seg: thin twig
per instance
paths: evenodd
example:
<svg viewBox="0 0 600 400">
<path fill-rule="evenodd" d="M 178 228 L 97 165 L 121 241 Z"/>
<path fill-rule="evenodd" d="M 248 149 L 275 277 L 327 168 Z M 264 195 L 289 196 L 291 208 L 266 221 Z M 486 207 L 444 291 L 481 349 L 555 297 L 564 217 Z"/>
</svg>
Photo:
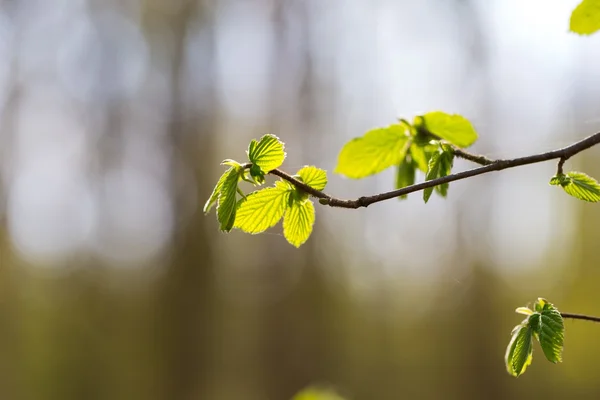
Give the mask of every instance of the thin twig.
<svg viewBox="0 0 600 400">
<path fill-rule="evenodd" d="M 457 153 L 455 148 L 455 155 L 483 165 L 482 167 L 472 169 L 416 184 L 399 189 L 370 196 L 364 196 L 354 200 L 346 200 L 333 197 L 311 187 L 280 170 L 276 169 L 269 172 L 269 174 L 277 176 L 287 181 L 311 195 L 320 199 L 319 203 L 335 207 L 355 209 L 422 190 L 442 184 L 460 180 L 495 171 L 542 162 L 554 159 L 560 159 L 559 166 L 559 173 L 562 169 L 562 166 L 566 160 L 583 151 L 600 143 L 600 131 L 582 140 L 560 149 L 534 155 L 503 160 L 490 160 L 483 156 L 477 156 L 462 150 Z"/>
<path fill-rule="evenodd" d="M 600 317 L 591 316 L 582 314 L 566 313 L 562 312 L 561 315 L 564 319 L 576 319 L 590 321 L 600 323 Z"/>
</svg>

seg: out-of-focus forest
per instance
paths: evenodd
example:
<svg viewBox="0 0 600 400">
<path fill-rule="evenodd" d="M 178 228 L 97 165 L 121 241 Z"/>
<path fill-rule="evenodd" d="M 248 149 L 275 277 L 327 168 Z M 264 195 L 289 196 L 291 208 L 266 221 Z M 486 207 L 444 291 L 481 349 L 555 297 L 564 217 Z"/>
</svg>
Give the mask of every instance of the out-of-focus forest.
<svg viewBox="0 0 600 400">
<path fill-rule="evenodd" d="M 286 242 L 279 227 L 259 236 L 219 233 L 215 217 L 202 215 L 202 206 L 223 169 L 218 163 L 225 158 L 244 159 L 248 141 L 271 132 L 286 142 L 288 157 L 282 169 L 291 172 L 308 163 L 329 170 L 328 192 L 346 199 L 393 189 L 393 170 L 358 182 L 332 174 L 342 144 L 372 128 L 433 110 L 462 113 L 472 121 L 481 136 L 473 151 L 495 158 L 531 154 L 564 146 L 600 129 L 600 36 L 582 37 L 568 33 L 568 17 L 578 0 L 420 0 L 0 0 L 0 160 L 2 228 L 0 247 L 0 399 L 130 399 L 286 400 L 310 384 L 332 387 L 348 399 L 600 399 L 600 328 L 587 322 L 566 320 L 564 363 L 553 366 L 536 347 L 533 364 L 519 380 L 506 374 L 503 358 L 512 327 L 523 318 L 512 311 L 542 295 L 563 311 L 600 315 L 600 206 L 575 200 L 547 183 L 557 167 L 551 162 L 486 175 L 451 184 L 448 200 L 435 197 L 425 206 L 419 193 L 356 211 L 317 206 L 317 222 L 310 240 L 298 250 Z M 600 149 L 593 148 L 568 161 L 566 167 L 600 177 Z M 458 160 L 456 170 L 471 166 Z"/>
</svg>

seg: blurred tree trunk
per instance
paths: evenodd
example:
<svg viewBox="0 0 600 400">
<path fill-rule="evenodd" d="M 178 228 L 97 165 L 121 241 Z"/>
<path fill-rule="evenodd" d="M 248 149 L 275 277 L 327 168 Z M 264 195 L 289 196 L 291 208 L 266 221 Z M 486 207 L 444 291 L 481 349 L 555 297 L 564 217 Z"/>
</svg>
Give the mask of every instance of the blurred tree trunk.
<svg viewBox="0 0 600 400">
<path fill-rule="evenodd" d="M 213 275 L 215 263 L 211 247 L 211 237 L 207 235 L 205 224 L 207 220 L 201 212 L 202 201 L 211 190 L 202 161 L 210 158 L 213 147 L 215 101 L 209 61 L 213 59 L 212 49 L 203 55 L 207 69 L 195 72 L 208 81 L 202 96 L 208 106 L 201 108 L 193 118 L 183 112 L 186 106 L 182 90 L 186 84 L 184 72 L 186 53 L 186 43 L 192 22 L 198 22 L 206 27 L 208 42 L 212 43 L 212 21 L 209 7 L 204 8 L 193 1 L 185 2 L 180 0 L 176 14 L 158 13 L 152 14 L 153 7 L 149 6 L 146 15 L 146 27 L 157 39 L 153 46 L 158 46 L 158 53 L 167 54 L 171 57 L 170 99 L 171 115 L 169 136 L 173 150 L 173 163 L 172 174 L 174 203 L 176 218 L 180 225 L 176 228 L 171 262 L 159 290 L 156 329 L 160 335 L 157 340 L 164 357 L 161 379 L 164 383 L 162 395 L 163 399 L 200 399 L 207 383 L 207 376 L 211 364 L 213 343 L 211 334 L 215 296 Z M 181 182 L 182 166 L 192 171 L 196 186 L 197 211 L 191 217 L 179 214 L 185 206 L 188 187 L 176 187 L 176 183 Z M 155 9 L 169 8 L 168 0 L 155 0 L 163 3 Z"/>
</svg>

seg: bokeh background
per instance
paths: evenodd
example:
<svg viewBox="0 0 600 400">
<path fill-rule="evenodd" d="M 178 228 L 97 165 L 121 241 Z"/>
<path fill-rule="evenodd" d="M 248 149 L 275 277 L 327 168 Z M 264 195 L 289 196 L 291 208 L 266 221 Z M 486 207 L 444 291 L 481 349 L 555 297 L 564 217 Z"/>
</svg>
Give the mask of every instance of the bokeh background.
<svg viewBox="0 0 600 400">
<path fill-rule="evenodd" d="M 452 184 L 447 201 L 435 197 L 425 206 L 419 193 L 357 211 L 318 207 L 314 234 L 299 250 L 287 244 L 278 227 L 262 235 L 220 234 L 214 215 L 204 216 L 200 210 L 223 169 L 218 163 L 224 158 L 244 159 L 249 140 L 272 132 L 286 142 L 288 157 L 282 169 L 291 172 L 308 163 L 332 171 L 343 143 L 369 129 L 436 109 L 470 117 L 481 136 L 473 151 L 495 158 L 519 156 L 561 147 L 600 130 L 600 36 L 581 37 L 568 33 L 568 18 L 578 0 L 50 0 L 1 0 L 0 5 L 0 171 L 1 175 L 0 292 L 0 399 L 131 399 L 286 400 L 308 385 L 327 385 L 350 399 L 600 399 L 600 327 L 587 322 L 566 321 L 565 363 L 556 366 L 545 361 L 539 348 L 534 349 L 534 364 L 517 380 L 507 374 L 502 360 L 512 327 L 523 319 L 512 311 L 543 295 L 564 311 L 600 315 L 600 206 L 575 200 L 547 183 L 556 170 L 552 162 L 485 175 Z M 345 199 L 392 189 L 393 170 L 356 182 L 330 173 L 327 191 Z M 600 148 L 591 149 L 570 160 L 566 167 L 600 177 Z M 470 165 L 457 161 L 456 170 Z"/>
</svg>

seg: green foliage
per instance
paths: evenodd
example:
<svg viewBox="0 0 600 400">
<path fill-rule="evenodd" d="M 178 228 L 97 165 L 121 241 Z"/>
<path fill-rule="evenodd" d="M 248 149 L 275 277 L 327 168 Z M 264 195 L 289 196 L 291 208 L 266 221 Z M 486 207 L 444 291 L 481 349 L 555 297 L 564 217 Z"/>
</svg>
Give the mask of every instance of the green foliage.
<svg viewBox="0 0 600 400">
<path fill-rule="evenodd" d="M 570 31 L 583 35 L 588 35 L 600 30 L 600 0 L 583 0 L 574 10 L 571 15 L 570 22 Z"/>
<path fill-rule="evenodd" d="M 283 224 L 284 235 L 288 242 L 296 247 L 300 247 L 309 237 L 312 232 L 313 226 L 315 219 L 315 210 L 312 201 L 299 199 L 292 202 L 286 209 Z"/>
<path fill-rule="evenodd" d="M 311 387 L 304 389 L 295 395 L 291 400 L 344 400 L 344 398 L 339 395 L 334 391 L 330 389 L 317 387 Z"/>
<path fill-rule="evenodd" d="M 508 373 L 516 377 L 522 374 L 532 361 L 532 337 L 533 329 L 528 325 L 528 321 L 526 318 L 521 325 L 519 325 L 513 329 L 511 340 L 508 345 L 505 357 L 505 361 Z"/>
<path fill-rule="evenodd" d="M 396 177 L 396 183 L 395 188 L 398 189 L 409 186 L 414 184 L 415 180 L 416 170 L 415 164 L 410 155 L 407 155 L 397 168 Z M 401 199 L 407 198 L 407 194 L 399 197 Z"/>
<path fill-rule="evenodd" d="M 459 147 L 464 148 L 470 146 L 477 140 L 478 136 L 471 123 L 463 116 L 455 114 L 452 115 L 439 111 L 428 113 L 415 119 L 415 125 L 421 125 L 428 132 Z"/>
<path fill-rule="evenodd" d="M 546 357 L 550 362 L 557 363 L 562 361 L 562 353 L 564 342 L 564 326 L 563 319 L 560 313 L 552 304 L 541 298 L 539 298 L 534 305 L 534 310 L 524 307 L 517 308 L 516 312 L 527 315 L 527 318 L 514 328 L 512 332 L 512 337 L 507 348 L 505 356 L 505 362 L 508 373 L 516 377 L 522 374 L 532 361 L 533 351 L 532 343 L 534 338 L 539 342 Z"/>
<path fill-rule="evenodd" d="M 290 192 L 294 189 L 290 185 L 281 181 L 277 181 L 275 186 L 256 191 L 250 194 L 238 203 L 237 214 L 234 227 L 248 233 L 255 234 L 263 232 L 267 229 L 273 227 L 282 218 L 289 201 Z"/>
<path fill-rule="evenodd" d="M 374 129 L 368 132 L 362 137 L 354 138 L 343 147 L 338 157 L 338 161 L 334 172 L 341 174 L 349 178 L 357 179 L 366 177 L 380 172 L 392 166 L 397 165 L 403 160 L 407 150 L 407 144 L 409 140 L 409 133 L 407 127 L 403 124 L 396 124 L 385 128 Z"/>
<path fill-rule="evenodd" d="M 600 184 L 593 178 L 581 172 L 569 172 L 566 174 L 559 174 L 553 177 L 550 181 L 550 185 L 560 185 L 566 193 L 581 200 L 592 202 L 596 202 L 600 201 Z"/>
<path fill-rule="evenodd" d="M 215 203 L 217 203 L 217 219 L 220 225 L 221 230 L 227 232 L 231 230 L 235 221 L 236 207 L 236 194 L 238 190 L 238 182 L 243 173 L 243 166 L 232 160 L 224 160 L 221 165 L 230 165 L 231 167 L 225 171 L 218 181 L 210 197 L 204 206 L 203 211 L 207 214 Z"/>
<path fill-rule="evenodd" d="M 284 150 L 284 145 L 277 136 L 270 134 L 266 134 L 257 142 L 254 138 L 251 142 L 247 152 L 249 160 L 252 164 L 258 166 L 264 174 L 281 166 L 285 158 L 286 154 Z"/>
<path fill-rule="evenodd" d="M 326 171 L 320 169 L 313 166 L 305 166 L 297 172 L 298 177 L 305 183 L 311 187 L 317 190 L 322 191 L 325 187 L 327 183 L 327 176 Z"/>
<path fill-rule="evenodd" d="M 450 174 L 454 158 L 454 154 L 446 150 L 440 150 L 432 155 L 431 159 L 429 161 L 429 165 L 426 180 L 436 179 Z M 446 197 L 449 186 L 448 182 L 434 187 L 436 190 L 442 197 Z M 423 196 L 424 202 L 427 203 L 434 189 L 433 187 L 424 189 Z"/>
</svg>

